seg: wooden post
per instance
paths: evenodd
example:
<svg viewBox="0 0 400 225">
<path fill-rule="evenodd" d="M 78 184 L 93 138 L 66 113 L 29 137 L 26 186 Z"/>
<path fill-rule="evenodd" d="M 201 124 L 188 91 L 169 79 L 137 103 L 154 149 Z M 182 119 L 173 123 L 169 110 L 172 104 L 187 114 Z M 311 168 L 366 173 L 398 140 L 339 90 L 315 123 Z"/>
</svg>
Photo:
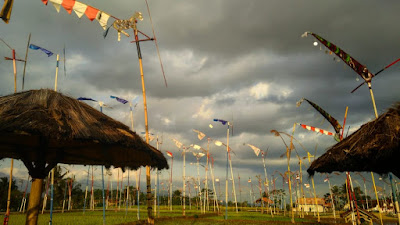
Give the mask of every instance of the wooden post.
<svg viewBox="0 0 400 225">
<path fill-rule="evenodd" d="M 42 191 L 43 181 L 43 179 L 32 178 L 31 193 L 30 191 L 28 206 L 27 212 L 26 221 L 25 225 L 37 225 L 38 217 L 39 213 L 39 209 Z"/>
<path fill-rule="evenodd" d="M 292 134 L 291 137 L 290 145 L 288 149 L 287 148 L 287 153 L 288 171 L 288 181 L 289 189 L 290 203 L 290 207 L 292 216 L 291 221 L 293 223 L 295 223 L 294 216 L 293 206 L 292 199 L 291 183 L 290 164 L 290 158 L 291 150 L 293 143 L 293 136 L 295 131 L 296 123 L 294 123 L 293 128 Z M 319 217 L 318 218 L 318 222 L 320 222 Z"/>
<path fill-rule="evenodd" d="M 59 60 L 59 54 L 57 54 L 57 61 L 56 66 L 55 81 L 55 89 L 53 90 L 57 91 L 57 86 L 58 74 Z"/>
</svg>

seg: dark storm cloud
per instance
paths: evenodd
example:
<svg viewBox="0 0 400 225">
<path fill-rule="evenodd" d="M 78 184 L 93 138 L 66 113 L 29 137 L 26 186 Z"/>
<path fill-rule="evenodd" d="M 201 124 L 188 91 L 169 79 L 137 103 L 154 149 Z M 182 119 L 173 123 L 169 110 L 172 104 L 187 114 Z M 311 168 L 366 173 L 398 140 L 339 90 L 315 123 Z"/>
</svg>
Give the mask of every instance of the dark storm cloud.
<svg viewBox="0 0 400 225">
<path fill-rule="evenodd" d="M 319 105 L 342 123 L 346 106 L 350 106 L 346 129 L 349 125 L 352 130 L 374 118 L 370 96 L 366 85 L 353 94 L 349 92 L 361 82 L 361 78 L 344 63 L 334 61 L 334 56 L 326 54 L 313 44 L 314 37 L 300 38 L 305 31 L 315 32 L 343 49 L 374 73 L 400 56 L 396 43 L 400 38 L 398 27 L 400 4 L 395 1 L 378 2 L 370 1 L 337 1 L 331 2 L 309 1 L 241 1 L 237 0 L 221 1 L 178 1 L 150 0 L 149 3 L 168 83 L 168 89 L 164 84 L 154 43 L 141 42 L 147 95 L 150 131 L 163 137 L 162 151 L 169 150 L 177 154 L 176 164 L 182 163 L 182 159 L 171 139 L 176 138 L 186 145 L 199 144 L 204 148 L 207 141 L 199 141 L 192 129 L 198 129 L 214 139 L 226 142 L 226 126 L 212 122 L 213 117 L 233 121 L 234 132 L 230 142 L 234 151 L 234 173 L 245 177 L 263 173 L 261 161 L 245 143 L 250 143 L 265 150 L 269 147 L 267 170 L 270 176 L 275 170 L 284 171 L 286 166 L 285 158 L 279 158 L 286 151 L 282 141 L 269 132 L 273 129 L 291 134 L 293 123 L 298 122 L 332 131 L 332 127 L 306 102 L 296 109 L 296 102 L 303 96 Z M 102 37 L 103 30 L 96 21 L 91 22 L 84 16 L 79 20 L 73 11 L 70 16 L 62 7 L 59 14 L 50 3 L 46 6 L 39 1 L 16 1 L 14 7 L 10 24 L 0 24 L 0 36 L 15 48 L 19 57 L 24 57 L 28 33 L 32 32 L 31 42 L 60 54 L 65 43 L 67 50 L 67 74 L 65 78 L 60 66 L 59 87 L 61 91 L 75 97 L 83 96 L 96 98 L 115 107 L 104 112 L 130 126 L 129 108 L 109 100 L 109 95 L 131 98 L 139 96 L 139 103 L 134 112 L 135 130 L 139 133 L 144 130 L 144 118 L 141 80 L 135 44 L 131 43 L 132 37 L 121 36 L 121 42 L 117 42 L 116 30 L 111 29 L 106 39 Z M 55 56 L 48 58 L 40 52 L 30 51 L 27 69 L 26 89 L 54 88 Z M 399 65 L 395 65 L 374 79 L 372 83 L 378 109 L 380 114 L 398 100 Z M 143 12 L 144 20 L 138 24 L 139 29 L 152 36 L 151 28 L 144 3 L 128 1 L 99 1 L 89 0 L 84 2 L 126 20 L 137 10 Z M 324 136 L 296 127 L 295 136 L 313 154 L 317 143 L 317 157 L 336 142 L 330 137 Z M 1 60 L 0 65 L 0 95 L 13 93 L 12 62 Z M 225 171 L 226 151 L 210 143 L 216 166 L 221 174 Z M 10 50 L 0 42 L 0 57 L 10 56 Z M 22 65 L 18 64 L 18 82 L 20 87 Z M 291 163 L 296 171 L 296 156 L 293 152 Z M 305 151 L 295 144 L 300 156 L 305 156 Z M 180 173 L 182 167 L 177 168 L 174 173 Z M 210 123 L 214 125 L 213 129 L 207 127 Z"/>
</svg>

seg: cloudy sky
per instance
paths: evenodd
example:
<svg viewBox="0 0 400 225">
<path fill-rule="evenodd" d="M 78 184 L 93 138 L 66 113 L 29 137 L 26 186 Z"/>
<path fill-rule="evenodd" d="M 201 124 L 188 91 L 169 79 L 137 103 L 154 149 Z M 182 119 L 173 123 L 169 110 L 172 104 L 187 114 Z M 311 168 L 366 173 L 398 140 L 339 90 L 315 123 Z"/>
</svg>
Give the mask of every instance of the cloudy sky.
<svg viewBox="0 0 400 225">
<path fill-rule="evenodd" d="M 353 94 L 349 92 L 361 82 L 361 78 L 344 63 L 335 61 L 334 55 L 325 54 L 326 48 L 312 45 L 315 40 L 312 36 L 300 38 L 305 31 L 315 32 L 343 49 L 375 73 L 400 56 L 397 45 L 400 35 L 398 25 L 400 4 L 396 1 L 387 1 L 383 4 L 375 1 L 287 1 L 191 0 L 148 0 L 166 76 L 169 87 L 165 87 L 155 46 L 152 42 L 141 42 L 147 97 L 150 132 L 162 139 L 161 151 L 170 150 L 175 156 L 173 174 L 176 188 L 181 188 L 182 157 L 171 139 L 175 138 L 187 146 L 197 144 L 207 148 L 207 142 L 198 140 L 192 129 L 200 130 L 213 139 L 226 143 L 226 126 L 213 122 L 213 118 L 228 120 L 234 125 L 234 131 L 228 142 L 235 153 L 232 157 L 233 171 L 236 180 L 240 174 L 243 191 L 248 191 L 246 181 L 250 176 L 255 185 L 256 175 L 264 174 L 262 162 L 244 142 L 269 151 L 266 159 L 268 176 L 280 177 L 276 171 L 283 172 L 287 169 L 286 159 L 279 157 L 286 151 L 282 140 L 269 132 L 273 129 L 288 133 L 292 132 L 293 123 L 304 123 L 334 132 L 329 123 L 306 103 L 296 108 L 296 102 L 303 97 L 314 101 L 342 123 L 347 105 L 349 109 L 345 133 L 355 131 L 360 125 L 374 119 L 374 114 L 370 96 L 366 84 Z M 95 19 L 92 23 L 84 16 L 80 20 L 73 11 L 70 16 L 62 7 L 59 14 L 50 2 L 46 7 L 41 1 L 15 1 L 10 24 L 0 23 L 0 37 L 16 50 L 18 57 L 24 58 L 29 33 L 33 34 L 30 42 L 62 55 L 63 46 L 66 45 L 66 77 L 60 64 L 58 91 L 75 98 L 83 96 L 103 101 L 114 109 L 105 109 L 104 113 L 130 126 L 129 107 L 109 98 L 110 94 L 131 100 L 138 96 L 139 101 L 134 111 L 135 132 L 144 132 L 144 116 L 142 90 L 136 47 L 132 42 L 132 31 L 128 31 L 131 37 L 121 36 L 121 41 L 117 42 L 117 31 L 111 28 L 107 37 L 103 39 L 103 29 Z M 25 89 L 54 88 L 56 56 L 47 57 L 43 52 L 30 50 L 26 70 Z M 142 12 L 145 20 L 138 22 L 138 29 L 153 37 L 145 1 L 111 0 L 86 0 L 82 2 L 104 11 L 118 18 L 127 19 L 136 11 Z M 398 87 L 400 63 L 385 71 L 372 81 L 378 113 L 382 113 L 398 100 L 400 92 Z M 332 137 L 312 133 L 297 126 L 294 136 L 311 152 L 319 156 L 335 143 Z M 13 94 L 13 74 L 11 61 L 0 60 L 0 96 Z M 210 151 L 215 160 L 215 177 L 225 180 L 226 151 L 222 148 L 211 144 Z M 186 176 L 197 177 L 195 158 L 191 153 L 186 156 Z M 65 165 L 78 179 L 85 180 L 85 167 Z M 316 179 L 319 196 L 328 191 L 322 176 L 317 175 Z M 26 179 L 26 168 L 17 161 L 15 177 Z M 9 48 L 0 41 L 0 59 L 11 54 Z M 9 159 L 0 161 L 0 172 L 8 175 Z M 21 90 L 23 63 L 18 63 L 18 91 Z M 299 170 L 297 158 L 294 154 L 290 163 L 293 171 Z M 295 142 L 300 158 L 307 153 Z M 338 186 L 344 182 L 343 177 L 334 175 Z M 163 171 L 160 176 L 164 180 L 168 178 L 169 171 Z M 116 170 L 111 178 L 116 180 Z M 361 183 L 360 176 L 353 175 Z M 279 177 L 279 188 L 283 183 Z M 115 20 L 109 19 L 108 26 Z"/>
</svg>

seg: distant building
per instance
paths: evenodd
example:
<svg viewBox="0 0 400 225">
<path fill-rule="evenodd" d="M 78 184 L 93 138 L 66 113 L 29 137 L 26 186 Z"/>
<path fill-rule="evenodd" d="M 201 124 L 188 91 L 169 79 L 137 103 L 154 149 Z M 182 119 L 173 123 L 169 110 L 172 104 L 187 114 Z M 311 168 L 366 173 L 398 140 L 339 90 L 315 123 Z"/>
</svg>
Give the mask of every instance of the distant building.
<svg viewBox="0 0 400 225">
<path fill-rule="evenodd" d="M 303 210 L 306 212 L 324 212 L 328 210 L 328 208 L 332 208 L 331 203 L 327 203 L 324 198 L 316 198 L 316 204 L 314 198 L 301 198 L 296 201 L 296 207 L 294 210 L 298 211 L 302 211 Z"/>
</svg>

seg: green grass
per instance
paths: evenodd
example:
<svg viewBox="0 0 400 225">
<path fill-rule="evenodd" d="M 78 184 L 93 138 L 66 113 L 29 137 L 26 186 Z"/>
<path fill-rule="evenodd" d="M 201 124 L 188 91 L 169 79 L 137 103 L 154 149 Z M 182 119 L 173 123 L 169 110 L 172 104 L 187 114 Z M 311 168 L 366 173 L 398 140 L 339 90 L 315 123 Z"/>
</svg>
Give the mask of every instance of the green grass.
<svg viewBox="0 0 400 225">
<path fill-rule="evenodd" d="M 267 223 L 271 225 L 286 224 L 291 224 L 289 215 L 283 216 L 283 214 L 271 216 L 270 214 L 261 214 L 260 211 L 247 211 L 248 209 L 254 210 L 254 208 L 245 208 L 238 213 L 234 212 L 234 208 L 229 208 L 228 216 L 228 220 L 224 219 L 225 213 L 224 209 L 221 210 L 221 214 L 217 215 L 211 210 L 205 215 L 193 207 L 192 210 L 186 209 L 186 217 L 182 217 L 182 210 L 181 206 L 174 206 L 173 211 L 169 211 L 164 205 L 160 209 L 160 217 L 156 219 L 156 224 L 171 225 L 206 225 L 210 224 L 221 225 L 243 225 L 245 224 L 258 225 Z M 103 220 L 101 207 L 95 211 L 86 211 L 84 215 L 82 211 L 67 212 L 63 213 L 57 212 L 53 214 L 53 225 L 101 225 Z M 126 214 L 124 207 L 120 211 L 110 210 L 106 211 L 106 225 L 126 224 L 127 225 L 142 224 L 147 218 L 146 206 L 142 206 L 140 211 L 141 221 L 137 220 L 137 207 L 130 208 Z M 21 225 L 25 224 L 25 214 L 13 213 L 10 216 L 9 224 L 16 225 Z M 302 219 L 295 215 L 295 222 L 301 224 L 317 224 L 317 218 L 311 214 Z M 49 212 L 43 214 L 39 214 L 38 225 L 49 225 Z M 321 220 L 322 224 L 333 223 L 333 218 L 332 214 L 321 214 Z"/>
</svg>

